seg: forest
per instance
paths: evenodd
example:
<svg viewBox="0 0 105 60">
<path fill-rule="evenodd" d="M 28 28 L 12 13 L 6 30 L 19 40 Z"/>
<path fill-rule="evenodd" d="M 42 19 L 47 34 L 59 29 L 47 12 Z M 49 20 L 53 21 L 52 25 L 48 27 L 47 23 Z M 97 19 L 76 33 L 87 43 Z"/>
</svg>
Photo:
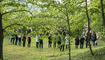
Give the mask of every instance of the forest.
<svg viewBox="0 0 105 60">
<path fill-rule="evenodd" d="M 0 0 L 0 60 L 105 60 L 105 36 L 105 11 L 105 0 Z"/>
</svg>

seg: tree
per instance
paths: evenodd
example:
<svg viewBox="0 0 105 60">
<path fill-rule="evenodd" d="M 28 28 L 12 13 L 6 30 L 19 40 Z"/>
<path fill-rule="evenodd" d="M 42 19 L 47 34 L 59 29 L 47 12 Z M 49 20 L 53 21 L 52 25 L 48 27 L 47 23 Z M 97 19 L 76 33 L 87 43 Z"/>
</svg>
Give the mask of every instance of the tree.
<svg viewBox="0 0 105 60">
<path fill-rule="evenodd" d="M 2 20 L 2 15 L 0 11 L 0 60 L 3 60 L 3 33 Z"/>
<path fill-rule="evenodd" d="M 24 10 L 18 10 L 16 11 L 12 10 L 14 11 L 10 11 L 8 12 L 2 13 L 0 9 L 0 11 L 0 60 L 3 60 L 3 41 L 4 37 L 3 32 L 3 28 L 2 19 L 3 15 L 10 13 L 16 12 L 20 12 L 24 11 L 28 12 L 30 11 Z M 3 2 L 0 0 L 0 4 L 1 3 Z M 2 5 L 0 5 L 0 7 L 1 9 Z M 5 27 L 4 29 L 8 27 L 10 26 Z M 9 26 L 15 25 L 13 24 Z M 17 23 L 16 25 L 18 25 Z"/>
<path fill-rule="evenodd" d="M 43 4 L 37 4 L 37 3 L 34 3 L 32 2 L 32 4 L 36 4 L 37 6 L 40 6 L 41 8 L 45 8 L 46 7 L 46 11 L 48 12 L 44 14 L 45 15 L 47 14 L 47 17 L 49 17 L 55 19 L 55 17 L 60 18 L 60 19 L 56 21 L 56 23 L 59 22 L 61 20 L 63 21 L 61 23 L 64 23 L 61 26 L 64 24 L 65 24 L 64 22 L 66 21 L 66 25 L 65 26 L 67 27 L 67 30 L 69 32 L 70 35 L 70 37 L 72 36 L 71 29 L 70 27 L 71 27 L 71 24 L 73 27 L 72 29 L 76 26 L 77 27 L 77 24 L 74 25 L 75 21 L 76 21 L 77 23 L 80 22 L 80 21 L 77 22 L 75 19 L 74 14 L 76 12 L 76 9 L 79 9 L 77 7 L 81 8 L 78 5 L 79 5 L 79 3 L 77 4 L 77 2 L 80 2 L 75 0 L 72 1 L 72 0 L 63 0 L 60 2 L 59 1 L 54 1 L 54 0 L 51 1 L 47 1 L 47 2 L 46 1 L 41 1 L 41 3 L 43 3 Z M 71 47 L 70 47 L 71 42 L 70 42 L 71 40 L 69 40 L 69 60 L 71 60 Z M 51 16 L 48 16 L 48 15 L 51 15 Z M 76 16 L 76 19 L 78 16 Z M 71 20 L 72 18 L 73 20 Z M 75 30 L 76 30 L 76 27 Z M 44 3 L 46 3 L 44 4 Z M 72 21 L 74 21 L 72 22 Z M 47 14 L 48 13 L 48 14 Z M 79 14 L 80 15 L 80 14 Z M 62 17 L 63 17 L 63 18 Z M 74 18 L 74 19 L 73 19 Z M 82 19 L 81 20 L 82 20 Z M 81 22 L 82 23 L 82 22 Z M 83 26 L 82 26 L 83 27 Z"/>
<path fill-rule="evenodd" d="M 88 41 L 91 54 L 94 56 L 94 54 L 91 47 L 90 40 L 91 36 L 90 38 L 90 19 L 88 13 L 87 0 L 85 0 L 86 6 L 86 13 L 88 21 Z"/>
<path fill-rule="evenodd" d="M 103 5 L 103 0 L 100 0 L 101 7 L 101 11 L 103 23 L 103 24 L 105 28 L 105 18 Z"/>
<path fill-rule="evenodd" d="M 0 10 L 0 60 L 3 60 L 3 33 L 2 20 L 2 16 L 1 9 Z M 0 4 L 1 2 L 1 0 L 0 0 Z M 0 7 L 1 8 L 1 4 Z"/>
</svg>

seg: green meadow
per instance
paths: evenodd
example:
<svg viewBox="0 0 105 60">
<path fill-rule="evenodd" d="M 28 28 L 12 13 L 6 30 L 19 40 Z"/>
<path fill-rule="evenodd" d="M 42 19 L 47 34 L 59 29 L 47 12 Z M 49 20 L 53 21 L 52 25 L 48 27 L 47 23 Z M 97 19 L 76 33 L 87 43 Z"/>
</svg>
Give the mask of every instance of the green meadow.
<svg viewBox="0 0 105 60">
<path fill-rule="evenodd" d="M 59 49 L 57 48 L 54 49 L 52 46 L 52 48 L 48 48 L 48 43 L 46 37 L 44 40 L 44 47 L 43 49 L 37 48 L 36 48 L 35 44 L 36 46 L 35 38 L 32 38 L 31 47 L 27 47 L 27 43 L 26 42 L 26 47 L 22 47 L 22 45 L 20 46 L 17 45 L 17 46 L 10 43 L 10 41 L 7 36 L 4 40 L 4 45 L 3 49 L 4 55 L 4 60 L 68 60 L 68 55 L 69 57 L 68 53 L 68 49 L 64 49 L 66 50 L 63 52 L 59 51 Z M 73 43 L 71 46 L 71 52 L 72 60 L 103 60 L 105 59 L 104 55 L 105 57 L 105 49 L 104 45 L 105 47 L 105 42 L 100 40 L 98 40 L 98 46 L 92 47 L 92 48 L 94 52 L 95 56 L 92 56 L 90 53 L 89 48 L 85 48 L 85 45 L 83 49 L 78 48 L 77 50 L 74 46 L 74 40 Z"/>
</svg>

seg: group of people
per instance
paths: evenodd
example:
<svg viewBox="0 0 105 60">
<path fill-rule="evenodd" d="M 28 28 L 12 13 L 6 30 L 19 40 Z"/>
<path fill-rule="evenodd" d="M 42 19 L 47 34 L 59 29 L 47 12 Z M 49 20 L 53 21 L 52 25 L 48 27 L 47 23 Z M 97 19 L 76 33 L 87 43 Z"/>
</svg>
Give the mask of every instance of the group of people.
<svg viewBox="0 0 105 60">
<path fill-rule="evenodd" d="M 53 48 L 55 48 L 57 47 L 61 50 L 59 51 L 64 51 L 66 45 L 66 50 L 68 48 L 69 44 L 69 32 L 67 32 L 65 28 L 60 28 L 56 31 L 58 32 L 52 33 L 47 33 L 48 42 L 48 46 L 49 48 L 53 46 Z"/>
<path fill-rule="evenodd" d="M 82 48 L 84 47 L 84 42 L 86 47 L 87 48 L 89 44 L 89 40 L 93 42 L 91 45 L 93 44 L 93 46 L 97 45 L 97 42 L 98 38 L 95 32 L 91 32 L 89 36 L 88 35 L 88 30 L 83 30 L 82 34 L 80 38 L 79 38 L 78 34 L 75 38 L 75 48 L 78 48 L 79 44 L 81 49 Z"/>
<path fill-rule="evenodd" d="M 31 41 L 31 37 L 27 37 L 27 39 L 25 33 L 23 36 L 19 35 L 12 35 L 12 36 L 10 40 L 11 43 L 15 45 L 17 45 L 18 41 L 19 42 L 19 46 L 21 46 L 23 40 L 23 47 L 25 47 L 26 43 L 26 39 L 28 43 L 28 47 L 30 47 Z"/>
<path fill-rule="evenodd" d="M 61 50 L 59 51 L 64 51 L 65 48 L 68 49 L 70 40 L 69 32 L 65 31 L 67 30 L 63 28 L 59 28 L 57 32 L 53 33 L 47 32 L 46 37 L 47 35 L 48 45 L 49 48 L 53 46 L 53 48 L 59 47 L 58 48 Z M 12 34 L 12 37 L 10 38 L 10 42 L 15 45 L 17 45 L 18 42 L 20 47 L 22 43 L 23 47 L 25 47 L 27 41 L 28 43 L 28 45 L 26 46 L 30 47 L 31 45 L 31 36 L 25 36 L 28 35 L 31 31 L 30 27 L 27 31 L 27 34 L 22 35 L 16 34 Z M 75 40 L 75 48 L 78 48 L 79 44 L 81 49 L 82 48 L 84 47 L 84 41 L 87 49 L 88 45 L 88 31 L 87 30 L 83 30 L 82 34 L 80 38 L 78 37 L 80 36 L 76 35 Z M 43 37 L 45 34 L 37 33 L 36 38 L 36 48 L 43 48 L 43 41 L 44 37 Z M 97 37 L 95 32 L 92 32 L 90 35 L 90 39 L 93 43 L 93 46 L 97 45 Z M 15 33 L 18 32 L 20 32 L 20 29 L 19 29 L 15 31 Z"/>
<path fill-rule="evenodd" d="M 23 47 L 25 47 L 26 43 L 26 39 L 28 43 L 28 45 L 26 46 L 30 47 L 31 43 L 31 36 L 27 36 L 26 38 L 26 34 L 21 35 L 20 32 L 21 34 L 21 29 L 16 29 L 18 30 L 14 29 L 14 32 L 9 32 L 9 35 L 10 41 L 13 45 L 17 45 L 21 46 L 22 43 Z M 28 29 L 27 33 L 28 35 L 31 31 L 31 29 Z M 19 34 L 16 34 L 17 33 Z"/>
<path fill-rule="evenodd" d="M 69 42 L 68 44 L 69 37 L 68 39 L 69 35 L 69 34 L 64 31 L 66 30 L 61 28 L 57 31 L 59 32 L 55 32 L 57 33 L 52 34 L 49 32 L 47 32 L 46 37 L 47 35 L 48 40 L 47 38 L 48 42 L 48 46 L 49 48 L 52 47 L 52 44 L 54 48 L 56 48 L 58 43 L 58 48 L 60 48 L 60 51 L 64 51 L 64 47 L 66 43 L 66 48 L 68 48 L 68 46 Z M 9 31 L 10 41 L 11 43 L 15 45 L 19 45 L 19 46 L 23 45 L 24 48 L 26 44 L 27 41 L 28 43 L 28 45 L 26 46 L 30 47 L 31 45 L 31 36 L 28 35 L 31 31 L 30 27 L 28 30 L 27 28 L 27 33 L 22 35 L 21 30 L 22 29 L 14 29 L 14 33 L 10 33 Z M 43 36 L 46 34 L 37 33 L 36 38 L 36 48 L 43 48 Z M 16 34 L 17 33 L 19 34 Z M 21 34 L 20 35 L 20 33 L 21 33 Z"/>
</svg>

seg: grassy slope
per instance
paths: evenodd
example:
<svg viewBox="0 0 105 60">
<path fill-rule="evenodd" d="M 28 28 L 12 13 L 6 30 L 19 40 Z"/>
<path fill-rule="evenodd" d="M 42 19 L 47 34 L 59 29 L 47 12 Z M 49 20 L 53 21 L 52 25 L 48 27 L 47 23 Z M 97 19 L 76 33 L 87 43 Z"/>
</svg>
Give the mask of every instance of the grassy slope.
<svg viewBox="0 0 105 60">
<path fill-rule="evenodd" d="M 96 49 L 94 52 L 95 55 L 93 57 L 89 52 L 88 54 L 89 51 L 86 52 L 82 54 L 79 54 L 73 57 L 73 60 L 105 60 L 105 47 L 104 47 L 100 49 Z"/>
<path fill-rule="evenodd" d="M 3 47 L 4 51 L 4 59 L 7 60 L 67 60 L 68 58 L 68 50 L 63 51 L 65 52 L 60 52 L 59 49 L 55 49 L 55 50 L 52 48 L 47 48 L 47 43 L 48 45 L 47 40 L 48 39 L 44 39 L 44 49 L 36 49 L 35 46 L 35 40 L 33 37 L 32 42 L 32 43 L 30 48 L 27 47 L 17 46 L 10 44 L 9 40 L 7 39 L 9 38 L 5 38 L 4 41 L 4 49 Z M 75 60 L 100 60 L 98 59 L 102 60 L 105 59 L 103 56 L 105 56 L 104 53 L 104 51 L 105 49 L 103 48 L 105 44 L 103 41 L 99 41 L 98 40 L 99 44 L 97 47 L 93 47 L 93 50 L 99 51 L 94 53 L 97 54 L 93 57 L 91 56 L 88 48 L 80 49 L 75 49 L 73 44 L 71 47 L 72 47 L 71 54 L 72 52 L 71 56 L 72 54 L 72 59 Z M 101 56 L 99 55 L 104 54 Z M 104 49 L 101 49 L 102 48 Z M 98 50 L 99 49 L 101 50 Z"/>
</svg>

